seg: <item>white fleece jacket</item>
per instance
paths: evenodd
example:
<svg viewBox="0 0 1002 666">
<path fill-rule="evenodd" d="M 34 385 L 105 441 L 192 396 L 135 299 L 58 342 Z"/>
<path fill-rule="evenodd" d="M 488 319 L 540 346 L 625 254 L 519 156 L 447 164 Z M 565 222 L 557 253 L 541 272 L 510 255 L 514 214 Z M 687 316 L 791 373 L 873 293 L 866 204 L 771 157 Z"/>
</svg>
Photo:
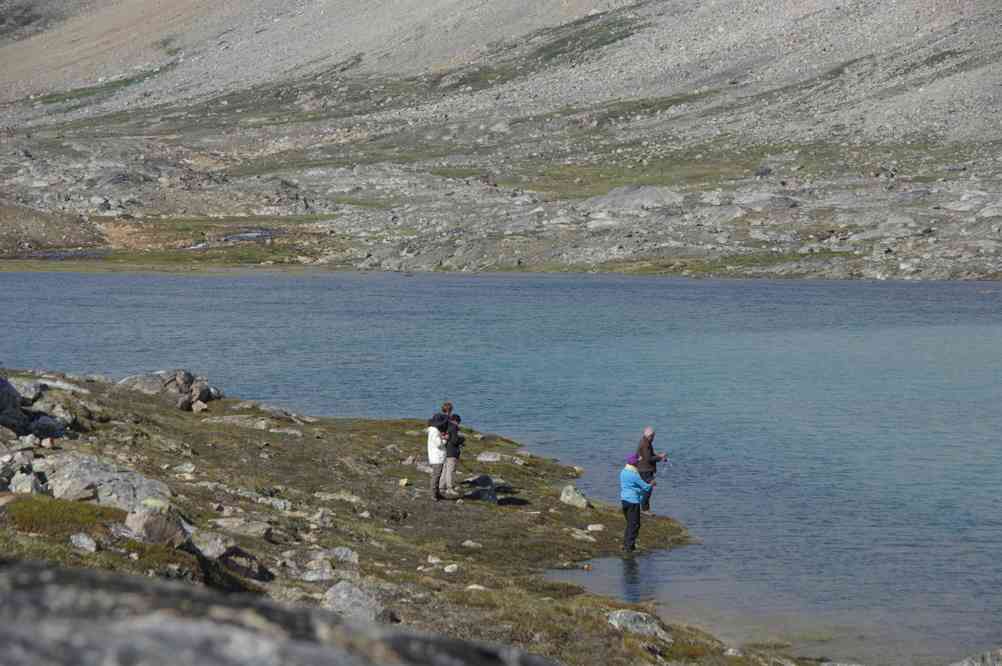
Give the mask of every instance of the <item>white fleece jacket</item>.
<svg viewBox="0 0 1002 666">
<path fill-rule="evenodd" d="M 442 440 L 438 429 L 434 427 L 428 427 L 427 432 L 428 438 L 427 442 L 428 450 L 428 461 L 430 465 L 443 464 L 445 459 L 445 442 Z"/>
</svg>

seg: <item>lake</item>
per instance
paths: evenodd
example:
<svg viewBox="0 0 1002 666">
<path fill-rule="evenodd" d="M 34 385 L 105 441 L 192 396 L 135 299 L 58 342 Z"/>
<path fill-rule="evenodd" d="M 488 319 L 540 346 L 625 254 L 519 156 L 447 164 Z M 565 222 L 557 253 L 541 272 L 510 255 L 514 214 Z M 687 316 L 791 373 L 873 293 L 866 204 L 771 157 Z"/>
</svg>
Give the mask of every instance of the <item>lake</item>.
<svg viewBox="0 0 1002 666">
<path fill-rule="evenodd" d="M 553 574 L 626 599 L 657 599 L 666 617 L 695 623 L 730 641 L 783 641 L 805 654 L 878 664 L 943 664 L 1002 644 L 1002 283 L 696 281 L 597 275 L 236 274 L 205 276 L 134 274 L 0 273 L 0 365 L 121 375 L 180 366 L 205 374 L 230 393 L 321 415 L 425 418 L 446 398 L 454 400 L 465 424 L 514 437 L 536 451 L 588 469 L 579 485 L 593 497 L 616 500 L 618 470 L 648 423 L 659 429 L 655 445 L 674 461 L 660 472 L 654 510 L 679 518 L 702 543 L 625 562 L 619 558 L 596 562 L 593 572 Z"/>
</svg>

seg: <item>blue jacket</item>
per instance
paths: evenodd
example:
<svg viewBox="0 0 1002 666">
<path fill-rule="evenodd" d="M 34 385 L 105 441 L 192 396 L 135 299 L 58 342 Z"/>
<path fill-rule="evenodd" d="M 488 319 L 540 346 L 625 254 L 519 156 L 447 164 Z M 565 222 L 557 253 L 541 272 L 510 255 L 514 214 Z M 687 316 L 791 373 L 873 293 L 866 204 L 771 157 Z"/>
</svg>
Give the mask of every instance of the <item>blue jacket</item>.
<svg viewBox="0 0 1002 666">
<path fill-rule="evenodd" d="M 627 502 L 637 504 L 642 503 L 644 496 L 652 490 L 653 486 L 642 479 L 639 474 L 636 468 L 630 465 L 626 465 L 621 472 L 620 476 L 621 492 L 621 500 Z"/>
</svg>

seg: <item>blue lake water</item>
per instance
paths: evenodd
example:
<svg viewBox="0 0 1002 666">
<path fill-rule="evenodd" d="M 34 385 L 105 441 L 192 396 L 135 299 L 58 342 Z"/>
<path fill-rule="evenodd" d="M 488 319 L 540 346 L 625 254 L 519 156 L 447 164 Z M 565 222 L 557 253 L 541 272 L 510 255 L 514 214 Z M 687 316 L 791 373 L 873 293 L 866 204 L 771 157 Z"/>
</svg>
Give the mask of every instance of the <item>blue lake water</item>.
<svg viewBox="0 0 1002 666">
<path fill-rule="evenodd" d="M 702 544 L 638 558 L 635 565 L 616 559 L 598 562 L 591 573 L 558 575 L 628 599 L 656 599 L 668 618 L 688 620 L 732 641 L 787 641 L 802 653 L 877 664 L 943 664 L 1002 643 L 1002 284 L 695 281 L 608 276 L 279 274 L 208 276 L 29 274 L 0 273 L 0 365 L 119 375 L 182 366 L 201 372 L 232 394 L 289 406 L 310 414 L 425 418 L 447 397 L 471 426 L 516 437 L 535 450 L 587 468 L 581 486 L 592 496 L 615 500 L 618 469 L 647 423 L 658 427 L 657 449 L 669 451 L 675 466 L 662 470 L 654 508 L 682 520 Z"/>
</svg>

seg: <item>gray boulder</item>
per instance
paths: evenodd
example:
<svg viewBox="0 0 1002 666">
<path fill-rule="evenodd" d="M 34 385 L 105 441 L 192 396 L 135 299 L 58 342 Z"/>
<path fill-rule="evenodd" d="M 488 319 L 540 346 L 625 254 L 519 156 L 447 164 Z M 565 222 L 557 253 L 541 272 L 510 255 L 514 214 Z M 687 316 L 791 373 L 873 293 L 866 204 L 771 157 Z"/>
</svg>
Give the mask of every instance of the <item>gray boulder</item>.
<svg viewBox="0 0 1002 666">
<path fill-rule="evenodd" d="M 62 477 L 50 480 L 50 490 L 55 498 L 70 501 L 87 501 L 96 500 L 98 496 L 97 487 L 93 482 L 84 479 L 73 477 Z"/>
<path fill-rule="evenodd" d="M 141 505 L 127 515 L 125 522 L 126 527 L 135 535 L 137 539 L 146 543 L 167 545 L 175 547 L 180 546 L 188 540 L 188 535 L 184 528 L 182 521 L 176 510 L 163 500 L 147 498 Z"/>
<path fill-rule="evenodd" d="M 167 502 L 171 496 L 171 490 L 163 483 L 144 476 L 132 470 L 96 457 L 72 453 L 62 453 L 34 462 L 34 469 L 46 474 L 54 497 L 61 499 L 88 499 L 86 495 L 91 487 L 98 503 L 119 508 L 128 512 L 136 511 L 149 499 Z"/>
<path fill-rule="evenodd" d="M 98 549 L 98 545 L 94 539 L 85 533 L 77 533 L 70 536 L 70 541 L 74 548 L 84 552 L 95 553 Z"/>
<path fill-rule="evenodd" d="M 10 479 L 9 486 L 9 491 L 18 494 L 47 494 L 47 489 L 38 476 L 30 472 L 19 471 Z"/>
<path fill-rule="evenodd" d="M 229 517 L 225 518 L 215 519 L 211 522 L 222 530 L 240 535 L 259 538 L 271 539 L 273 530 L 270 525 L 262 521 L 249 520 L 239 517 Z"/>
<path fill-rule="evenodd" d="M 359 564 L 359 557 L 356 551 L 346 547 L 336 547 L 331 552 L 331 558 L 341 564 L 356 566 Z"/>
<path fill-rule="evenodd" d="M 319 664 L 366 666 L 393 662 L 405 666 L 448 663 L 457 666 L 546 666 L 553 663 L 512 648 L 490 646 L 378 626 L 349 624 L 335 614 L 301 606 L 287 606 L 244 595 L 224 595 L 186 584 L 80 569 L 62 569 L 43 564 L 0 562 L 0 635 L 4 666 L 104 666 L 108 664 L 170 664 L 174 666 L 312 666 Z"/>
<path fill-rule="evenodd" d="M 217 561 L 226 568 L 245 577 L 263 581 L 271 581 L 274 577 L 269 570 L 259 561 L 257 557 L 239 547 L 235 540 L 230 537 L 220 533 L 196 529 L 190 537 L 192 546 L 201 554 L 208 559 Z"/>
<path fill-rule="evenodd" d="M 223 556 L 229 550 L 237 546 L 236 541 L 230 537 L 216 532 L 201 530 L 196 530 L 191 536 L 192 545 L 205 557 L 212 560 L 217 560 Z"/>
<path fill-rule="evenodd" d="M 373 622 L 383 614 L 385 609 L 379 602 L 375 595 L 350 581 L 342 580 L 330 588 L 324 596 L 322 603 L 323 608 L 334 611 L 349 619 Z"/>
<path fill-rule="evenodd" d="M 951 666 L 1002 666 L 1002 647 L 997 649 L 967 658 L 949 665 Z"/>
<path fill-rule="evenodd" d="M 319 557 L 310 560 L 306 565 L 306 571 L 302 574 L 301 579 L 307 582 L 322 582 L 336 580 L 338 576 L 329 558 L 323 557 Z"/>
<path fill-rule="evenodd" d="M 669 644 L 673 642 L 673 637 L 664 629 L 659 621 L 654 616 L 641 612 L 629 610 L 618 610 L 610 613 L 607 617 L 609 623 L 620 630 L 635 634 L 657 638 Z"/>
<path fill-rule="evenodd" d="M 21 397 L 21 404 L 24 406 L 30 405 L 42 397 L 43 391 L 42 384 L 37 381 L 17 378 L 9 378 L 9 383 L 17 390 Z"/>
<path fill-rule="evenodd" d="M 579 508 L 584 509 L 589 507 L 589 502 L 583 493 L 577 489 L 574 485 L 567 485 L 562 489 L 560 497 L 560 502 Z"/>
</svg>

